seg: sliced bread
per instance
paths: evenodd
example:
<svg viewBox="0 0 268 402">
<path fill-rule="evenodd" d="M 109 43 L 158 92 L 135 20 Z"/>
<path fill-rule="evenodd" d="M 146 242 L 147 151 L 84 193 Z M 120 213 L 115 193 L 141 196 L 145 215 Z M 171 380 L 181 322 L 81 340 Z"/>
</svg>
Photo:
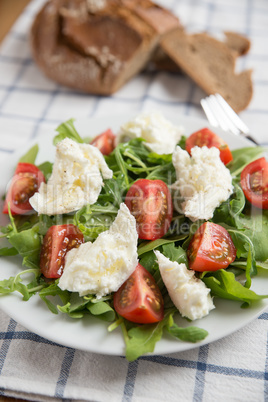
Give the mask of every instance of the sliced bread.
<svg viewBox="0 0 268 402">
<path fill-rule="evenodd" d="M 225 31 L 224 36 L 222 41 L 233 51 L 235 56 L 238 57 L 244 55 L 249 51 L 251 44 L 249 39 L 245 36 L 236 32 L 229 31 Z M 159 45 L 156 49 L 150 61 L 150 66 L 157 69 L 162 70 L 173 72 L 181 72 L 181 68 L 164 52 L 163 48 Z"/>
<path fill-rule="evenodd" d="M 224 32 L 225 38 L 224 43 L 232 50 L 236 53 L 237 56 L 244 55 L 249 51 L 251 45 L 250 41 L 247 37 L 236 32 L 226 31 Z"/>
<path fill-rule="evenodd" d="M 161 42 L 161 46 L 165 53 L 199 86 L 208 94 L 220 93 L 237 113 L 247 107 L 252 97 L 253 87 L 251 76 L 252 71 L 248 70 L 238 73 L 235 72 L 235 63 L 236 59 L 235 54 L 226 44 L 204 33 L 192 34 L 188 34 L 180 29 L 176 29 L 165 35 Z"/>
</svg>

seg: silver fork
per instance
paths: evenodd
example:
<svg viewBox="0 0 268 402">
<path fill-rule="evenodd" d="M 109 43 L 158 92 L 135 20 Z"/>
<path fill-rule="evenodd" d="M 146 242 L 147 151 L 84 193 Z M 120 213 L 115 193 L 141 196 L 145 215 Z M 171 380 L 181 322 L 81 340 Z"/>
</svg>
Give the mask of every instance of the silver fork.
<svg viewBox="0 0 268 402">
<path fill-rule="evenodd" d="M 210 124 L 216 127 L 221 127 L 224 131 L 229 131 L 236 135 L 241 135 L 251 141 L 258 145 L 257 141 L 250 135 L 250 130 L 220 94 L 214 94 L 200 100 L 200 102 Z"/>
</svg>

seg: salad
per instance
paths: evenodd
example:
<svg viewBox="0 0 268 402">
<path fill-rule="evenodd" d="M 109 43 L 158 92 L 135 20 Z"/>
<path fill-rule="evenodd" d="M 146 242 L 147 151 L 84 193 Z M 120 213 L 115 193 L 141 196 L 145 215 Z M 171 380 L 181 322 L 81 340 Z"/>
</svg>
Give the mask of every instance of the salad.
<svg viewBox="0 0 268 402">
<path fill-rule="evenodd" d="M 208 149 L 213 148 L 230 176 L 232 190 L 223 202 L 218 200 L 211 217 L 194 216 L 185 208 L 187 197 L 178 186 L 181 182 L 174 160 L 174 151 L 161 153 L 161 147 L 154 148 L 152 139 L 135 134 L 128 128 L 122 143 L 114 135 L 110 129 L 90 141 L 102 154 L 107 167 L 106 173 L 102 173 L 100 191 L 95 200 L 73 211 L 67 209 L 55 214 L 40 212 L 31 199 L 42 193 L 41 188 L 46 188 L 55 172 L 55 166 L 48 161 L 36 166 L 37 145 L 30 149 L 19 161 L 6 194 L 3 213 L 9 216 L 10 223 L 1 229 L 2 235 L 10 244 L 0 249 L 0 256 L 11 257 L 20 254 L 24 268 L 16 276 L 0 281 L 0 294 L 19 292 L 25 302 L 38 294 L 53 314 L 66 314 L 75 319 L 80 319 L 86 315 L 93 315 L 107 322 L 107 329 L 110 333 L 120 326 L 125 341 L 127 358 L 131 361 L 146 353 L 153 352 L 157 341 L 167 334 L 180 341 L 197 342 L 206 338 L 208 332 L 194 325 L 194 320 L 206 315 L 214 308 L 213 301 L 217 298 L 233 300 L 245 308 L 267 296 L 257 294 L 250 289 L 252 281 L 259 271 L 268 267 L 268 251 L 265 245 L 268 236 L 267 219 L 268 198 L 266 189 L 267 171 L 267 162 L 262 156 L 265 150 L 260 147 L 248 147 L 231 152 L 227 144 L 208 129 L 201 129 L 187 138 L 178 130 L 172 129 L 172 137 L 180 150 L 187 153 L 189 160 L 188 172 L 196 157 L 194 148 L 206 145 Z M 94 264 L 100 257 L 96 250 L 102 250 L 110 245 L 110 252 L 102 258 L 118 260 L 118 253 L 122 263 L 120 273 L 115 277 L 116 266 L 112 275 L 112 280 L 101 287 L 81 288 L 84 278 L 78 265 Z M 81 137 L 75 128 L 73 119 L 58 126 L 54 142 L 57 150 L 66 139 L 79 145 L 88 144 L 90 140 Z M 127 237 L 121 227 L 114 238 L 116 224 L 121 216 L 124 222 L 135 223 L 136 228 L 133 237 Z M 180 327 L 175 323 L 178 314 L 192 321 L 191 326 Z M 101 282 L 106 274 L 102 264 L 95 267 L 101 274 Z M 131 242 L 132 247 L 126 257 L 125 251 Z M 120 241 L 117 254 L 114 239 Z M 80 280 L 74 279 L 74 272 L 79 272 Z"/>
</svg>

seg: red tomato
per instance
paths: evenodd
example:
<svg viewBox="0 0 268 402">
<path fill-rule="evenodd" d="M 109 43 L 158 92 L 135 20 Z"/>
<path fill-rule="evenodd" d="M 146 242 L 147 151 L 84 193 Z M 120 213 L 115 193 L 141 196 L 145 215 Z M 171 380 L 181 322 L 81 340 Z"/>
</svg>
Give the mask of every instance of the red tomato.
<svg viewBox="0 0 268 402">
<path fill-rule="evenodd" d="M 241 174 L 241 186 L 245 195 L 245 196 L 250 203 L 259 208 L 268 209 L 268 163 L 264 157 L 256 160 L 247 165 L 243 170 Z"/>
<path fill-rule="evenodd" d="M 106 131 L 102 133 L 97 136 L 92 140 L 91 145 L 93 145 L 97 147 L 102 153 L 104 155 L 108 155 L 114 150 L 115 146 L 115 136 L 111 130 L 112 129 L 107 129 Z"/>
<path fill-rule="evenodd" d="M 160 238 L 168 231 L 171 221 L 173 213 L 173 206 L 170 192 L 166 184 L 160 180 L 139 179 L 132 185 L 126 195 L 125 202 L 134 217 L 136 218 L 138 235 L 140 239 L 152 240 Z"/>
<path fill-rule="evenodd" d="M 206 222 L 200 226 L 192 238 L 187 250 L 187 254 L 189 261 L 189 268 L 199 272 L 208 271 L 215 271 L 219 269 L 226 268 L 229 264 L 235 260 L 236 254 L 236 249 L 230 236 L 226 229 L 216 223 Z"/>
<path fill-rule="evenodd" d="M 153 277 L 142 265 L 138 264 L 135 270 L 129 278 L 128 278 L 114 295 L 114 307 L 118 314 L 132 322 L 143 324 L 159 322 L 164 318 L 164 304 L 161 292 Z"/>
<path fill-rule="evenodd" d="M 59 225 L 51 226 L 44 237 L 40 255 L 40 269 L 42 274 L 47 278 L 58 278 L 62 275 L 65 263 L 65 258 L 66 254 L 70 249 L 79 247 L 80 244 L 84 243 L 84 238 L 82 233 L 79 228 L 72 224 L 65 224 L 63 225 Z"/>
<path fill-rule="evenodd" d="M 8 190 L 7 193 L 3 209 L 3 214 L 8 214 L 8 204 L 10 204 L 10 208 L 12 215 L 17 215 L 24 214 L 32 210 L 29 200 L 38 189 L 43 181 L 45 183 L 45 178 L 43 174 L 35 165 L 28 163 L 18 163 L 17 167 Z"/>
<path fill-rule="evenodd" d="M 186 143 L 186 149 L 190 155 L 191 153 L 191 149 L 195 146 L 200 146 L 198 147 L 206 146 L 209 148 L 214 147 L 218 148 L 220 152 L 220 157 L 222 161 L 225 165 L 230 162 L 233 158 L 232 154 L 227 143 L 219 137 L 213 132 L 209 128 L 204 128 L 192 134 L 187 138 Z"/>
</svg>

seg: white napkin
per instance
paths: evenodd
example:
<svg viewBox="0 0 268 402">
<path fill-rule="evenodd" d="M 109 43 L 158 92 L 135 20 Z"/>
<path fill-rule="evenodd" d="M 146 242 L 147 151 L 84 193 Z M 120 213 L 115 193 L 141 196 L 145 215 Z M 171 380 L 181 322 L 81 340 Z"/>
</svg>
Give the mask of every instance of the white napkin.
<svg viewBox="0 0 268 402">
<path fill-rule="evenodd" d="M 239 331 L 220 340 L 193 350 L 161 356 L 146 356 L 130 363 L 123 357 L 107 356 L 80 351 L 54 344 L 30 332 L 0 311 L 0 394 L 35 401 L 55 401 L 59 398 L 90 401 L 163 401 L 175 402 L 180 401 L 262 401 L 266 393 L 265 376 L 267 361 L 267 345 L 268 314 L 264 313 L 257 319 Z"/>
</svg>

